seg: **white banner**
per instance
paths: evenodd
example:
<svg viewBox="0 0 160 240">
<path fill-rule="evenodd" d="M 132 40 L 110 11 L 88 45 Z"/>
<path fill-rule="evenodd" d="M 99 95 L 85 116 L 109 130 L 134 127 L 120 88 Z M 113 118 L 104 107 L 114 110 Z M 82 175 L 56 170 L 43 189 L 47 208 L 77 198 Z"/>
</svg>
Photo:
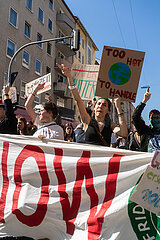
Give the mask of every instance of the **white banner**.
<svg viewBox="0 0 160 240">
<path fill-rule="evenodd" d="M 159 234 L 160 226 L 159 218 L 147 211 L 142 207 L 130 201 L 131 192 L 152 158 L 153 154 L 127 151 L 123 150 L 91 145 L 78 144 L 61 141 L 47 140 L 41 141 L 31 136 L 24 136 L 4 135 L 0 134 L 0 154 L 1 158 L 0 181 L 0 237 L 7 236 L 27 236 L 35 239 L 46 238 L 53 240 L 128 240 L 151 240 L 160 238 Z"/>
</svg>

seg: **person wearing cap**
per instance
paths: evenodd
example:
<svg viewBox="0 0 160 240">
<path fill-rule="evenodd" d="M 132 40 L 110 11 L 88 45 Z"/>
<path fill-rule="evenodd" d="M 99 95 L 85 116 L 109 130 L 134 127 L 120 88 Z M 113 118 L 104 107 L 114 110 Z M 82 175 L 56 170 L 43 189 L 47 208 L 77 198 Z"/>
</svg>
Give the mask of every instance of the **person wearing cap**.
<svg viewBox="0 0 160 240">
<path fill-rule="evenodd" d="M 85 142 L 89 144 L 92 144 L 106 146 L 110 147 L 111 139 L 112 132 L 113 132 L 119 136 L 126 138 L 128 134 L 127 127 L 125 120 L 124 115 L 121 108 L 121 103 L 119 98 L 115 99 L 115 104 L 117 111 L 119 119 L 119 125 L 118 127 L 115 123 L 111 123 L 106 116 L 107 115 L 108 116 L 110 110 L 111 104 L 110 100 L 107 98 L 99 98 L 96 103 L 94 109 L 94 118 L 91 117 L 87 112 L 84 103 L 81 98 L 77 90 L 72 77 L 70 68 L 67 67 L 62 64 L 61 65 L 57 64 L 57 66 L 61 69 L 62 73 L 66 76 L 68 80 L 69 86 L 68 88 L 72 91 L 73 96 L 78 108 L 83 125 L 85 134 Z"/>
<path fill-rule="evenodd" d="M 58 109 L 56 105 L 52 102 L 51 101 L 47 102 L 44 103 L 46 104 L 42 104 L 40 110 L 40 114 L 36 114 L 32 106 L 32 105 L 34 98 L 39 90 L 43 89 L 44 85 L 44 83 L 42 84 L 38 84 L 34 91 L 33 92 L 28 98 L 25 104 L 26 109 L 34 124 L 37 128 L 37 131 L 32 135 L 35 137 L 37 137 L 42 140 L 43 139 L 45 138 L 50 139 L 55 139 L 64 140 L 64 132 L 61 126 L 57 125 L 56 120 L 56 118 L 58 114 Z"/>
<path fill-rule="evenodd" d="M 9 99 L 9 94 L 8 94 L 10 89 L 10 85 L 9 84 L 5 86 L 3 86 L 4 102 L 4 104 L 0 104 L 0 133 L 3 134 L 17 134 L 17 119 L 15 113 L 14 115 L 14 111 L 12 103 L 10 97 Z"/>
<path fill-rule="evenodd" d="M 137 106 L 134 112 L 132 117 L 133 121 L 133 123 L 137 131 L 140 136 L 140 151 L 149 152 L 153 152 L 156 150 L 160 150 L 160 114 L 159 110 L 155 109 L 151 110 L 149 114 L 149 116 L 150 126 L 146 125 L 144 120 L 143 120 L 141 116 L 142 112 L 145 107 L 147 102 L 150 98 L 151 96 L 151 92 L 150 94 L 149 90 L 148 88 L 146 92 L 144 95 L 143 101 Z"/>
</svg>

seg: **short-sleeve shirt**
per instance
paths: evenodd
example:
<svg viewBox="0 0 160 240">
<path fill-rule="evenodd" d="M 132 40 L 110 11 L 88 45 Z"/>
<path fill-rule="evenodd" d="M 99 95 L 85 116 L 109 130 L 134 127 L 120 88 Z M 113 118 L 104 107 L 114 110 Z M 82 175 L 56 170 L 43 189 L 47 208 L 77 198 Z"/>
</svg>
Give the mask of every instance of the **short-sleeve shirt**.
<svg viewBox="0 0 160 240">
<path fill-rule="evenodd" d="M 38 137 L 40 135 L 44 135 L 46 138 L 51 139 L 55 139 L 64 140 L 64 133 L 63 128 L 55 123 L 54 121 L 49 123 L 44 123 L 40 121 L 39 116 L 37 116 L 34 124 L 36 125 L 38 130 L 33 134 L 33 136 Z"/>
</svg>

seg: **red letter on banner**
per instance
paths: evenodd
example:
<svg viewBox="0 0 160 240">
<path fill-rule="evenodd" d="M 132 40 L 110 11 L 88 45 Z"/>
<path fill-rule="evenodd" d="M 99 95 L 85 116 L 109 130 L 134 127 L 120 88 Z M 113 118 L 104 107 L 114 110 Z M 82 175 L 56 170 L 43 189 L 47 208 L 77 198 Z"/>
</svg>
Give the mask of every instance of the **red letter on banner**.
<svg viewBox="0 0 160 240">
<path fill-rule="evenodd" d="M 104 200 L 101 208 L 97 214 L 98 196 L 94 189 L 93 178 L 93 174 L 89 164 L 90 155 L 90 151 L 84 151 L 81 158 L 77 161 L 77 174 L 74 187 L 72 196 L 73 200 L 71 206 L 68 199 L 68 195 L 66 192 L 66 179 L 62 167 L 62 159 L 63 153 L 62 149 L 55 149 L 55 153 L 54 164 L 55 172 L 57 176 L 59 187 L 58 185 L 58 189 L 60 196 L 60 200 L 62 208 L 63 214 L 63 218 L 66 222 L 67 229 L 67 233 L 73 235 L 75 228 L 74 222 L 77 216 L 80 205 L 81 199 L 81 190 L 83 182 L 85 177 L 86 181 L 85 184 L 87 192 L 90 197 L 91 204 L 90 205 L 90 214 L 87 222 L 88 224 L 88 240 L 97 240 L 100 235 L 105 213 L 110 206 L 115 195 L 116 189 L 116 183 L 119 170 L 120 161 L 123 156 L 115 155 L 110 159 L 109 164 L 108 175 L 106 180 L 106 184 L 105 191 L 106 191 Z"/>
<path fill-rule="evenodd" d="M 12 210 L 13 214 L 15 214 L 18 220 L 24 224 L 31 227 L 40 225 L 44 218 L 47 210 L 47 206 L 49 199 L 49 179 L 46 166 L 44 153 L 40 147 L 36 146 L 26 145 L 19 155 L 16 160 L 15 165 L 14 178 L 16 186 L 13 196 L 13 201 Z M 40 175 L 42 179 L 41 195 L 37 205 L 37 208 L 35 212 L 31 215 L 24 215 L 18 208 L 18 202 L 19 196 L 21 189 L 22 186 L 21 169 L 24 162 L 28 157 L 34 157 L 36 161 L 38 166 Z"/>
<path fill-rule="evenodd" d="M 88 224 L 88 240 L 98 240 L 101 232 L 102 225 L 104 220 L 104 216 L 106 212 L 109 208 L 115 196 L 116 190 L 116 186 L 119 169 L 120 163 L 120 161 L 122 157 L 121 155 L 114 154 L 112 158 L 109 161 L 108 173 L 106 181 L 105 190 L 105 195 L 103 203 L 98 213 L 96 215 L 97 210 L 97 206 L 96 203 L 97 203 L 94 198 L 90 199 L 92 200 L 92 204 L 94 207 L 95 208 L 91 208 L 90 215 L 87 222 Z"/>
<path fill-rule="evenodd" d="M 9 185 L 9 182 L 7 170 L 7 160 L 9 147 L 9 143 L 8 142 L 4 142 L 3 145 L 2 162 L 1 160 L 2 169 L 3 183 L 1 195 L 0 202 L 0 221 L 1 223 L 5 223 L 4 218 L 4 212 L 6 201 L 6 197 Z"/>
<path fill-rule="evenodd" d="M 78 160 L 77 165 L 77 174 L 74 187 L 73 190 L 73 195 L 72 193 L 73 200 L 71 205 L 70 207 L 70 203 L 68 199 L 68 195 L 66 192 L 66 179 L 64 173 L 63 174 L 62 163 L 61 165 L 63 153 L 62 149 L 55 149 L 55 153 L 54 164 L 55 172 L 57 176 L 59 186 L 58 187 L 58 191 L 60 195 L 60 200 L 62 208 L 64 221 L 66 221 L 67 231 L 68 234 L 73 235 L 75 228 L 75 227 L 74 223 L 77 216 L 80 205 L 81 199 L 81 190 L 84 179 L 85 176 L 86 180 L 86 188 L 87 192 L 91 199 L 92 200 L 94 199 L 94 204 L 98 205 L 98 197 L 95 191 L 93 183 L 93 174 L 91 169 L 89 165 L 90 153 L 90 151 L 84 151 L 80 159 Z M 93 201 L 91 201 L 91 208 L 95 206 L 92 205 Z"/>
</svg>

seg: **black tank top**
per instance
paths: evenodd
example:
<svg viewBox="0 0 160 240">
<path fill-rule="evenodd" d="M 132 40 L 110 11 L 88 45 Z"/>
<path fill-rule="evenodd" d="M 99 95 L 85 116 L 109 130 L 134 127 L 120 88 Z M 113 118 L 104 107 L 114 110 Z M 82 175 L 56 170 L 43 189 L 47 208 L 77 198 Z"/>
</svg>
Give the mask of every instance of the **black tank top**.
<svg viewBox="0 0 160 240">
<path fill-rule="evenodd" d="M 91 120 L 89 124 L 86 132 L 85 133 L 85 140 L 87 144 L 91 144 L 100 145 L 104 146 L 105 145 L 101 139 L 101 138 L 97 132 L 96 127 L 95 129 L 95 125 L 99 130 L 99 127 L 97 121 L 95 119 L 91 118 Z M 112 131 L 110 123 L 108 126 L 105 125 L 101 133 L 108 145 L 109 147 L 111 142 L 111 137 Z"/>
</svg>

